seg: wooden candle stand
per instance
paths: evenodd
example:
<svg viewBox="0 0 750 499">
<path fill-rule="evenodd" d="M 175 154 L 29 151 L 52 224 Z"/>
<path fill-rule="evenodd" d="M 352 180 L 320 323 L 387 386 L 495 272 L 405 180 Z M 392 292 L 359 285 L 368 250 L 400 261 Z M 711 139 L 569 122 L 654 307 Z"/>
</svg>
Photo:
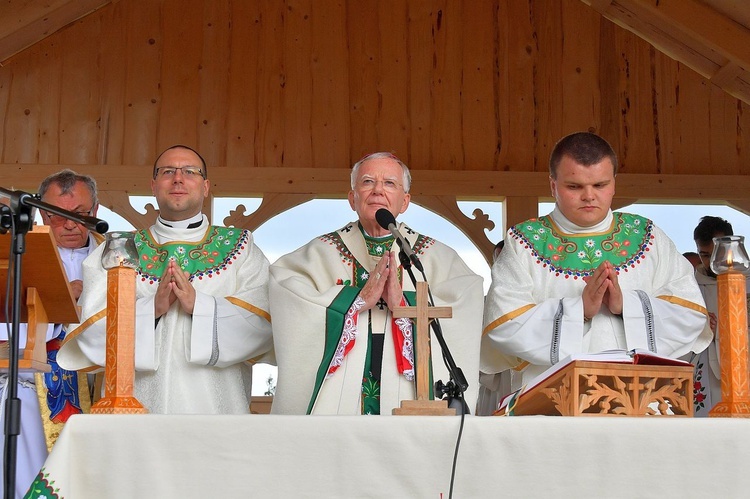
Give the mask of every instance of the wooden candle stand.
<svg viewBox="0 0 750 499">
<path fill-rule="evenodd" d="M 750 399 L 748 391 L 748 342 L 746 288 L 746 277 L 738 272 L 730 271 L 718 275 L 717 279 L 718 297 L 718 322 L 721 383 L 721 401 L 714 406 L 709 412 L 709 417 L 739 417 L 746 418 L 750 417 Z"/>
<path fill-rule="evenodd" d="M 106 342 L 105 395 L 91 409 L 92 414 L 139 414 L 148 412 L 133 395 L 133 387 L 135 371 L 134 365 L 135 337 L 135 270 L 121 265 L 107 270 L 107 313 Z"/>
</svg>

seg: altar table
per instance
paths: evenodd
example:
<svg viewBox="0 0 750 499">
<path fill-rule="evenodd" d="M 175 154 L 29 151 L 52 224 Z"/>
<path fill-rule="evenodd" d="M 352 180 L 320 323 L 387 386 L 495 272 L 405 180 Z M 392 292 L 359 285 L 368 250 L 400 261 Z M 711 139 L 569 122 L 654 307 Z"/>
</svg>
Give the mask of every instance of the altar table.
<svg viewBox="0 0 750 499">
<path fill-rule="evenodd" d="M 76 415 L 68 421 L 42 472 L 55 498 L 227 498 L 248 497 L 271 498 L 448 498 L 452 461 L 461 417 L 413 416 L 286 416 L 264 415 L 228 416 Z M 750 421 L 737 419 L 644 418 L 502 417 L 466 417 L 459 453 L 454 488 L 454 498 L 534 497 L 543 498 L 750 497 Z"/>
</svg>

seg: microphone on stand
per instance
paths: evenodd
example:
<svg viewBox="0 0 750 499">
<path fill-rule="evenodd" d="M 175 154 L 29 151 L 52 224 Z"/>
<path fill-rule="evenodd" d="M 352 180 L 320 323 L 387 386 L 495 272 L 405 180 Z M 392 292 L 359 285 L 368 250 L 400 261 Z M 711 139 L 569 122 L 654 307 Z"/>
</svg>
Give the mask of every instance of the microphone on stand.
<svg viewBox="0 0 750 499">
<path fill-rule="evenodd" d="M 375 215 L 376 220 L 381 227 L 390 231 L 395 238 L 398 245 L 412 264 L 421 272 L 423 272 L 423 267 L 416 254 L 414 254 L 408 241 L 398 230 L 395 218 L 391 212 L 384 208 L 380 208 Z"/>
<path fill-rule="evenodd" d="M 448 383 L 436 382 L 435 391 L 447 396 L 449 407 L 455 408 L 458 415 L 470 413 L 468 406 L 463 398 L 463 394 L 469 385 L 461 369 L 457 366 L 445 341 L 438 319 L 434 319 L 430 325 L 441 348 L 446 365 L 451 379 Z M 410 263 L 420 271 L 424 280 L 427 281 L 421 262 L 413 252 L 410 244 L 400 232 L 397 227 L 395 218 L 389 210 L 382 208 L 375 213 L 376 220 L 381 227 L 391 232 L 400 248 L 399 255 L 402 265 L 407 271 L 416 289 L 416 280 L 410 267 Z M 434 306 L 432 295 L 428 287 L 429 299 L 429 305 Z"/>
</svg>

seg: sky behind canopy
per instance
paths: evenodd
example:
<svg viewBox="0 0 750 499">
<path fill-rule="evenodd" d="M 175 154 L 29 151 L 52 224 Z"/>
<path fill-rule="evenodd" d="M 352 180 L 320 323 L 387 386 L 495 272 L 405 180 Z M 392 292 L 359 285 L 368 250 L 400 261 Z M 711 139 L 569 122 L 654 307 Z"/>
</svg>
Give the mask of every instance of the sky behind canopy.
<svg viewBox="0 0 750 499">
<path fill-rule="evenodd" d="M 281 256 L 298 248 L 317 236 L 335 230 L 356 219 L 356 215 L 350 208 L 347 199 L 334 200 L 315 200 L 293 208 L 277 216 L 254 231 L 254 240 L 272 263 Z M 750 235 L 750 217 L 729 207 L 713 205 L 685 205 L 637 204 L 626 207 L 621 210 L 638 214 L 649 218 L 671 238 L 680 252 L 695 251 L 695 245 L 692 237 L 693 231 L 702 216 L 709 215 L 723 217 L 731 223 L 736 235 Z M 420 232 L 430 236 L 450 246 L 460 254 L 470 268 L 483 277 L 485 292 L 490 284 L 490 268 L 480 253 L 467 237 L 448 221 L 413 203 L 399 219 Z M 502 202 L 462 202 L 458 205 L 468 217 L 473 218 L 472 211 L 477 208 L 490 215 L 490 219 L 498 225 L 486 234 L 493 243 L 503 238 L 506 229 L 499 226 L 502 218 Z M 214 203 L 214 223 L 221 224 L 225 217 L 240 204 L 245 205 L 245 214 L 250 214 L 260 206 L 260 198 L 215 198 Z M 253 395 L 262 395 L 266 389 L 269 374 L 275 377 L 275 367 L 259 364 L 254 370 L 253 383 Z M 99 217 L 109 222 L 111 230 L 132 230 L 132 226 L 118 215 L 103 207 L 99 211 Z M 154 197 L 131 197 L 132 205 L 140 211 L 149 203 L 156 205 Z M 554 208 L 554 203 L 540 203 L 539 215 L 548 213 Z"/>
</svg>

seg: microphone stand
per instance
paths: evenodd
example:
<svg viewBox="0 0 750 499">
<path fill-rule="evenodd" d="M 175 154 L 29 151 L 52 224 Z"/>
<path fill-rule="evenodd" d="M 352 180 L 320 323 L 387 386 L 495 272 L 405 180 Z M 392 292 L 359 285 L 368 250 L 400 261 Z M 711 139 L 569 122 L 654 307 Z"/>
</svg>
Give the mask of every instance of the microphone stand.
<svg viewBox="0 0 750 499">
<path fill-rule="evenodd" d="M 12 311 L 11 315 L 12 325 L 9 340 L 9 368 L 7 384 L 7 398 L 5 406 L 4 444 L 4 497 L 15 497 L 15 490 L 17 447 L 17 438 L 20 433 L 21 415 L 21 402 L 18 396 L 19 335 L 22 277 L 22 257 L 26 249 L 26 235 L 33 225 L 33 211 L 34 207 L 62 216 L 99 233 L 106 233 L 109 227 L 106 221 L 90 216 L 83 216 L 40 201 L 38 197 L 22 191 L 12 191 L 0 187 L 0 197 L 7 197 L 9 201 L 7 206 L 3 205 L 0 211 L 0 233 L 4 234 L 10 229 L 12 234 L 11 251 L 13 256 L 12 263 L 9 267 L 9 278 L 11 269 L 13 274 Z"/>
<path fill-rule="evenodd" d="M 456 364 L 444 338 L 438 318 L 434 318 L 430 323 L 433 333 L 439 344 L 441 349 L 443 359 L 449 372 L 450 380 L 446 385 L 439 379 L 435 384 L 435 390 L 447 396 L 448 406 L 455 409 L 457 415 L 460 415 L 469 413 L 469 409 L 463 397 L 463 394 L 469 385 L 462 371 Z M 412 262 L 403 249 L 399 249 L 399 260 L 403 267 L 407 272 L 414 287 L 416 288 L 416 279 L 412 270 Z M 425 282 L 428 282 L 421 263 L 413 253 L 412 257 L 415 261 L 420 263 L 417 267 L 420 271 Z M 428 301 L 430 306 L 434 306 L 434 300 L 430 289 L 428 286 Z"/>
</svg>

